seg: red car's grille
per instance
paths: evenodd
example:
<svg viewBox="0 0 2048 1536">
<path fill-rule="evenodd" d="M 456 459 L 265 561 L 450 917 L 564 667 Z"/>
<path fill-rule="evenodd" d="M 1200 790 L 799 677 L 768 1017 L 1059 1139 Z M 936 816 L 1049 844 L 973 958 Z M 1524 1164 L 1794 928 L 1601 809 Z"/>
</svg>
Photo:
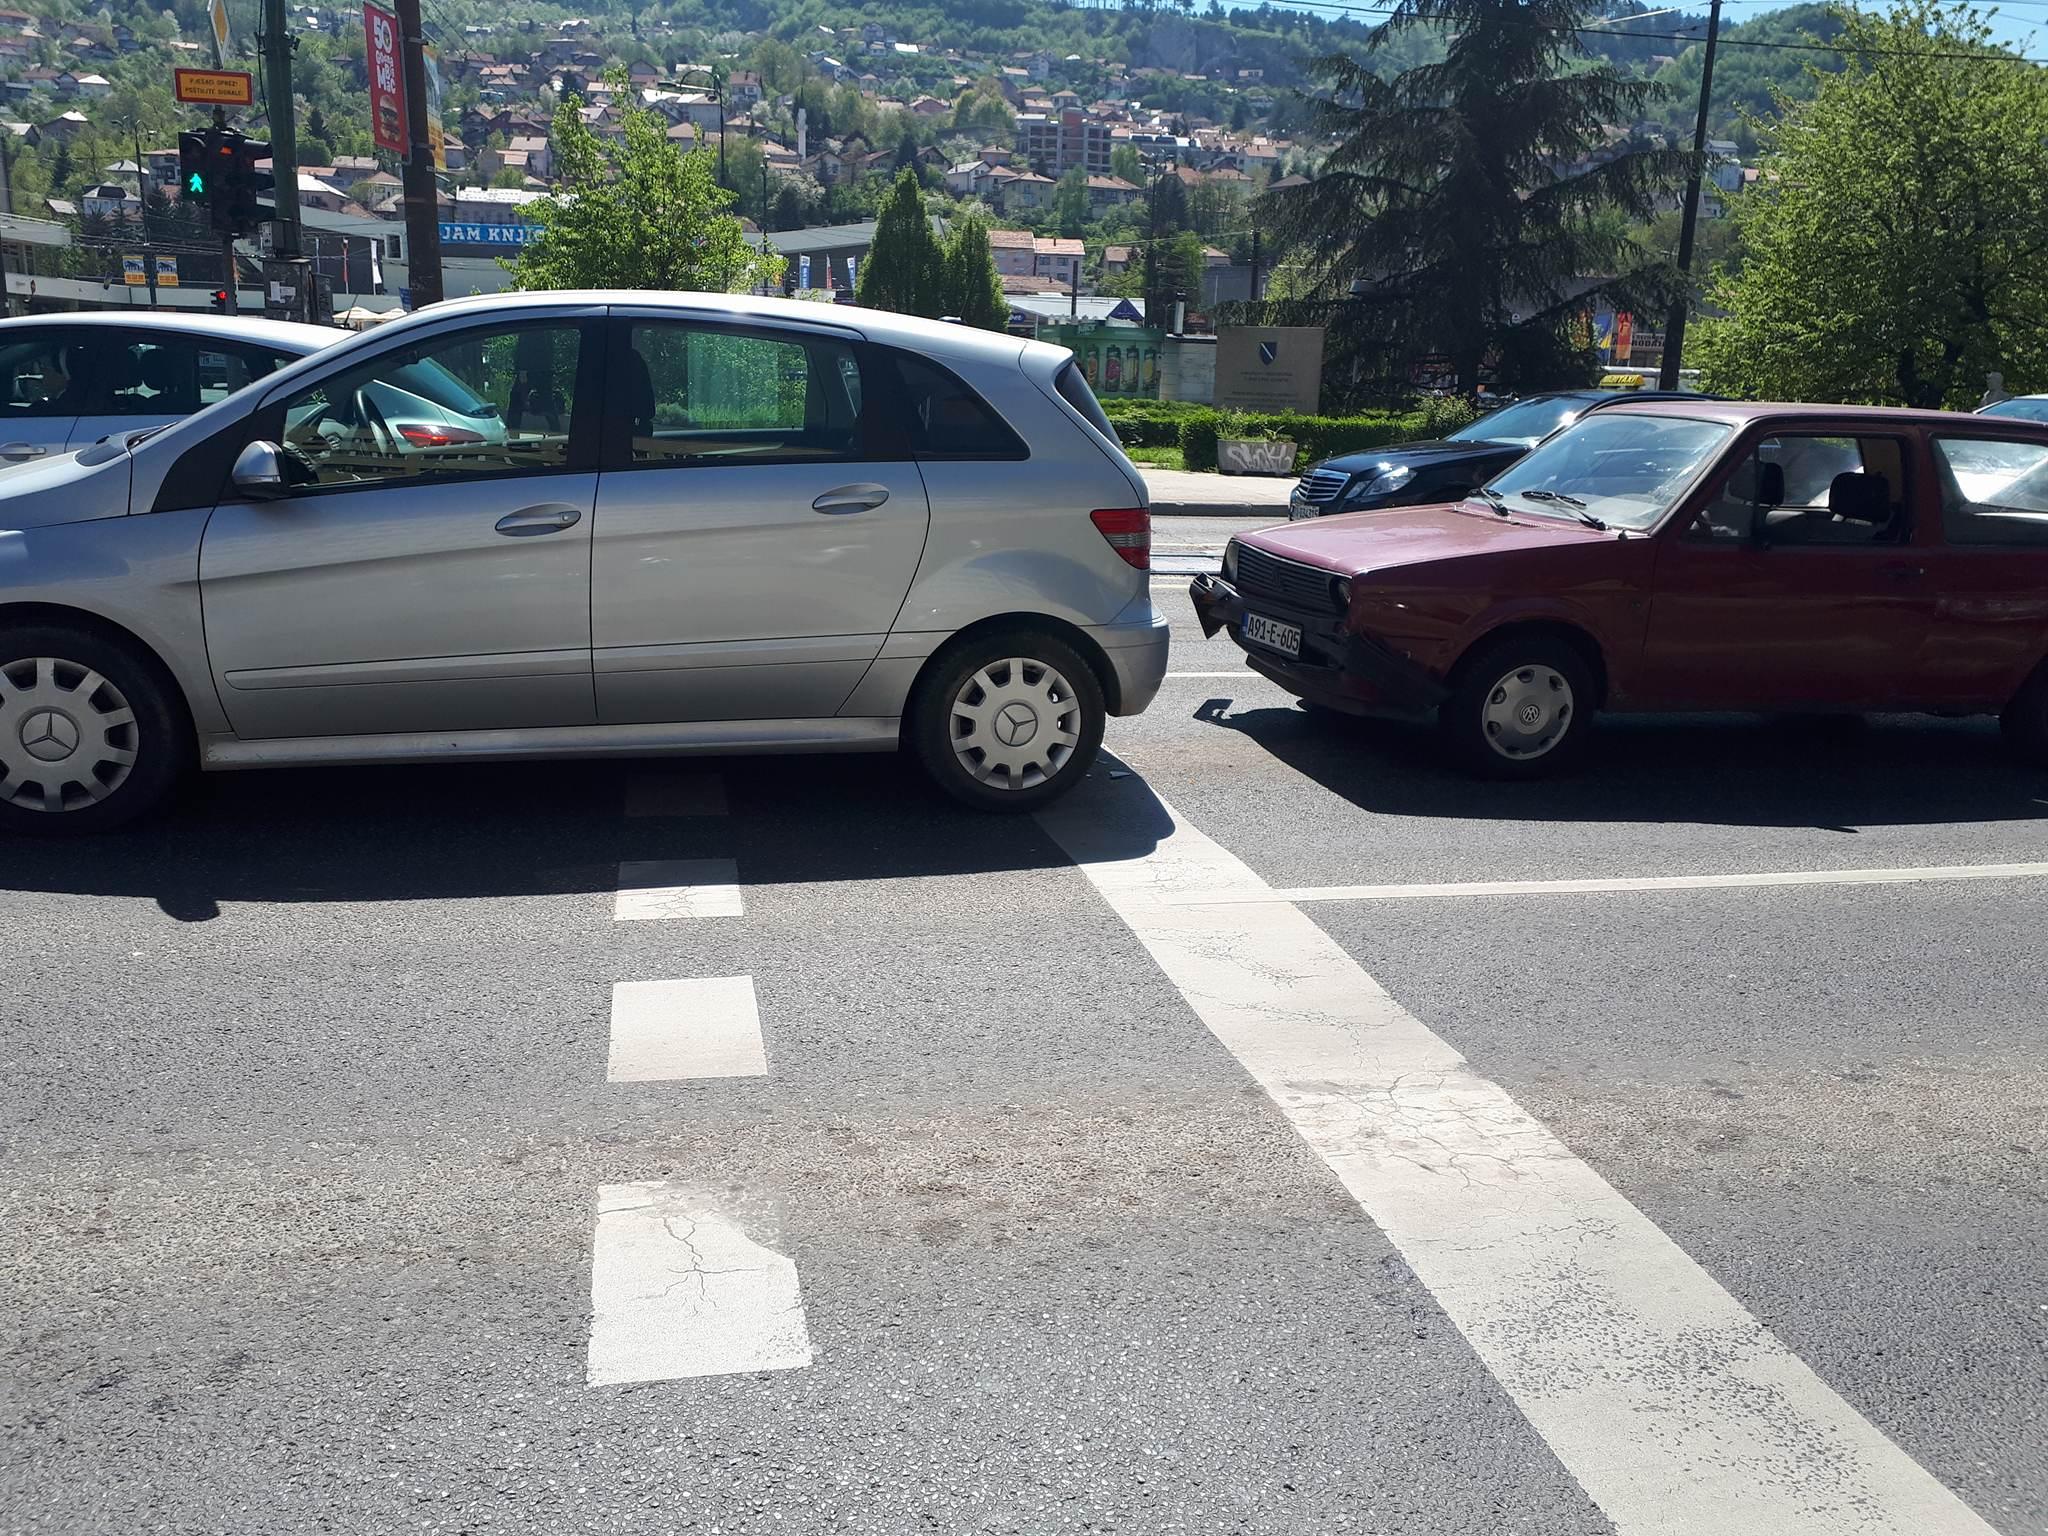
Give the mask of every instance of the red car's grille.
<svg viewBox="0 0 2048 1536">
<path fill-rule="evenodd" d="M 1343 610 L 1333 586 L 1337 578 L 1330 571 L 1286 560 L 1240 542 L 1237 553 L 1235 583 L 1243 597 L 1255 601 L 1260 598 L 1317 614 L 1340 614 Z"/>
</svg>

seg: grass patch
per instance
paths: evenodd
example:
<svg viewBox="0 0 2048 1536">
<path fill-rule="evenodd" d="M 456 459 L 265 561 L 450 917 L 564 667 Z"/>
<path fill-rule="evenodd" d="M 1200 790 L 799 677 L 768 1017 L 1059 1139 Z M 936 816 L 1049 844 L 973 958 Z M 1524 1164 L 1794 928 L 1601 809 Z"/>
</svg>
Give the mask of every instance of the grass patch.
<svg viewBox="0 0 2048 1536">
<path fill-rule="evenodd" d="M 1181 470 L 1184 466 L 1184 452 L 1177 446 L 1132 446 L 1125 449 L 1127 456 L 1136 464 L 1173 470 Z"/>
</svg>

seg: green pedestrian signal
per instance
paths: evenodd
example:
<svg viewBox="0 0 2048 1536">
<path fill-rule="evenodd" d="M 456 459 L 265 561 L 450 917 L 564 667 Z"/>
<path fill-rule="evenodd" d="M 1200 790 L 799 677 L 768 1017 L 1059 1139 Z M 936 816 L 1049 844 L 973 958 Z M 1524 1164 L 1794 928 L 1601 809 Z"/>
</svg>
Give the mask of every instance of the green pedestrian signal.
<svg viewBox="0 0 2048 1536">
<path fill-rule="evenodd" d="M 187 183 L 187 192 L 204 195 L 205 185 L 203 175 L 195 171 L 189 177 Z"/>
</svg>

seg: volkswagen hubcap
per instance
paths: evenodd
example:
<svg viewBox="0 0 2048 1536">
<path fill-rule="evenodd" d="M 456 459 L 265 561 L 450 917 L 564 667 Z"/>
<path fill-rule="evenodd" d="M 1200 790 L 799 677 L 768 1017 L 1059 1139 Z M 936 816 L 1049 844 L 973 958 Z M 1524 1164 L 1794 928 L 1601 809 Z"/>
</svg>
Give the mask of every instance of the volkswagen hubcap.
<svg viewBox="0 0 2048 1536">
<path fill-rule="evenodd" d="M 52 657 L 28 657 L 0 664 L 0 803 L 34 811 L 60 813 L 96 804 L 118 789 L 131 773 L 140 743 L 136 717 L 124 695 L 110 681 L 83 664 Z"/>
<path fill-rule="evenodd" d="M 962 687 L 951 705 L 951 741 L 960 763 L 976 781 L 1002 789 L 1023 790 L 1046 782 L 1059 773 L 1078 745 L 1081 729 L 1080 704 L 1072 687 L 1059 671 L 1030 657 L 994 661 L 973 674 Z"/>
<path fill-rule="evenodd" d="M 1528 760 L 1546 755 L 1562 741 L 1570 728 L 1574 703 L 1572 689 L 1562 674 L 1547 666 L 1533 665 L 1514 669 L 1495 682 L 1482 709 L 1482 729 L 1490 748 L 1510 760 Z"/>
</svg>

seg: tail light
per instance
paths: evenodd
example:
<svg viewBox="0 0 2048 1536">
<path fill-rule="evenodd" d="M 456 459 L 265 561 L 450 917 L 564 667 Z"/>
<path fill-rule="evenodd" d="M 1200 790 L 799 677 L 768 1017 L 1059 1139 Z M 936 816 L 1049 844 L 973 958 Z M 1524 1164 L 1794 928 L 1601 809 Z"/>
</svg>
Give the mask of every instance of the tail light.
<svg viewBox="0 0 2048 1536">
<path fill-rule="evenodd" d="M 411 446 L 425 448 L 480 444 L 487 441 L 482 434 L 469 429 L 449 425 L 404 423 L 395 425 L 396 432 Z"/>
<path fill-rule="evenodd" d="M 1150 571 L 1151 527 L 1149 509 L 1144 507 L 1114 509 L 1099 509 L 1090 513 L 1090 520 L 1109 544 L 1126 563 L 1139 571 Z"/>
</svg>

